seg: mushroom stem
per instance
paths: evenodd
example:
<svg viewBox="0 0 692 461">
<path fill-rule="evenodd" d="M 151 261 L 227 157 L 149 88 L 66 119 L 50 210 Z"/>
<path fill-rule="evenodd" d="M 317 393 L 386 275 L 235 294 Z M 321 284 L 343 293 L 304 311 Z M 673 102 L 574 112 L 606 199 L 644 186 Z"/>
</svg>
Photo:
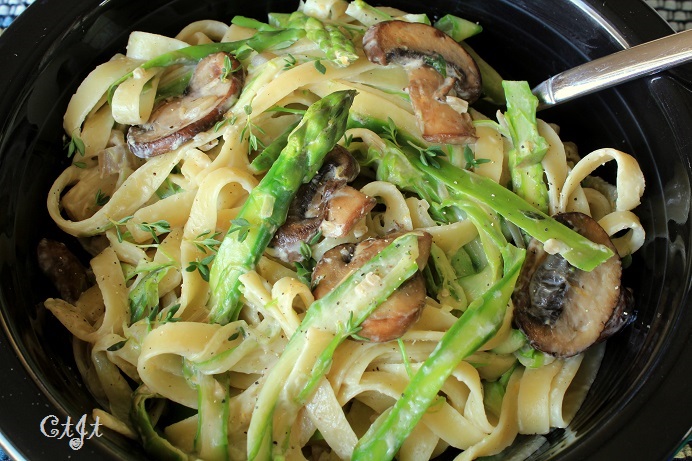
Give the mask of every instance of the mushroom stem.
<svg viewBox="0 0 692 461">
<path fill-rule="evenodd" d="M 449 105 L 448 98 L 459 98 L 470 104 L 479 98 L 481 90 L 481 77 L 480 72 L 473 58 L 453 39 L 440 30 L 423 23 L 409 23 L 401 21 L 384 21 L 369 27 L 363 39 L 363 45 L 366 55 L 370 61 L 381 65 L 396 64 L 406 67 L 409 78 L 409 92 L 414 110 L 418 118 L 424 138 L 429 142 L 459 144 L 475 142 L 475 130 L 468 114 L 458 110 L 463 106 L 459 104 Z"/>
</svg>

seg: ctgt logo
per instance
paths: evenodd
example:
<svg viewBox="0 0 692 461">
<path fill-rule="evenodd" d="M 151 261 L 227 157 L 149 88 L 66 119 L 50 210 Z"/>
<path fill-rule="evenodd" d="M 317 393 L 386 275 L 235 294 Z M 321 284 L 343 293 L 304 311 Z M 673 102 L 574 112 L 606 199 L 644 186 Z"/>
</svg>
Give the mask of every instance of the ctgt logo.
<svg viewBox="0 0 692 461">
<path fill-rule="evenodd" d="M 69 446 L 74 450 L 79 450 L 83 445 L 85 440 L 88 440 L 94 437 L 99 437 L 102 435 L 99 431 L 100 424 L 99 417 L 96 417 L 94 422 L 87 424 L 87 414 L 83 415 L 74 423 L 69 415 L 63 423 L 58 416 L 52 415 L 47 416 L 40 422 L 40 430 L 43 435 L 49 438 L 55 438 L 59 440 L 65 438 L 69 439 Z"/>
</svg>

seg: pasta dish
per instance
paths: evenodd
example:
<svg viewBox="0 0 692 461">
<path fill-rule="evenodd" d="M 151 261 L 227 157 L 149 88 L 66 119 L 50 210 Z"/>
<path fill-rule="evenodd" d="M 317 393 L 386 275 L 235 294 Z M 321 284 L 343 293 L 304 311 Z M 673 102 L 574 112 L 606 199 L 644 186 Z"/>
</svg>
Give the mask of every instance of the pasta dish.
<svg viewBox="0 0 692 461">
<path fill-rule="evenodd" d="M 153 459 L 284 460 L 428 460 L 443 454 L 461 461 L 507 452 L 519 434 L 536 435 L 529 455 L 553 428 L 565 428 L 575 415 L 596 375 L 607 339 L 632 319 L 632 292 L 622 285 L 622 270 L 644 242 L 644 231 L 634 211 L 644 191 L 644 178 L 634 156 L 607 147 L 585 154 L 560 137 L 559 127 L 536 118 L 537 102 L 526 82 L 503 80 L 464 40 L 482 31 L 482 26 L 452 15 L 435 18 L 353 0 L 305 0 L 293 13 L 270 13 L 265 22 L 243 16 L 190 23 L 173 38 L 137 30 L 130 34 L 126 51 L 91 70 L 72 97 L 63 119 L 70 164 L 53 183 L 46 203 L 53 220 L 90 258 L 78 258 L 62 243 L 43 239 L 38 248 L 40 264 L 60 293 L 44 304 L 73 336 L 74 358 L 86 385 L 100 406 L 92 412 L 102 425 L 138 441 Z M 613 160 L 617 170 L 610 182 L 594 171 Z M 501 109 L 483 114 L 473 104 L 480 99 Z"/>
</svg>

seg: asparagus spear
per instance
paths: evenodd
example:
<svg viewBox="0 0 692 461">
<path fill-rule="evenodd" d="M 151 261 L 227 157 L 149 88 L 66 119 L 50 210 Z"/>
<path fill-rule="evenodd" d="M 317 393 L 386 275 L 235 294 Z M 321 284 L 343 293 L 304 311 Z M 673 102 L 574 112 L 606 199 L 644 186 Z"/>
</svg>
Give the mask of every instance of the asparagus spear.
<svg viewBox="0 0 692 461">
<path fill-rule="evenodd" d="M 444 32 L 458 42 L 459 42 L 478 34 L 483 30 L 481 25 L 467 20 L 451 14 L 447 14 L 435 22 L 434 27 Z"/>
<path fill-rule="evenodd" d="M 439 157 L 435 166 L 421 162 L 419 153 L 393 143 L 388 140 L 383 140 L 386 146 L 385 152 L 371 150 L 357 160 L 365 167 L 375 165 L 377 179 L 392 182 L 400 188 L 414 192 L 431 204 L 431 210 L 436 212 L 436 219 L 444 212 L 452 212 L 454 208 L 462 208 L 461 204 L 465 200 L 471 199 L 484 204 L 528 234 L 542 242 L 552 238 L 562 243 L 560 253 L 571 265 L 588 272 L 612 256 L 612 251 L 603 245 L 594 243 L 540 211 L 517 195 L 490 179 L 457 167 Z M 356 114 L 351 114 L 351 123 L 355 126 L 362 126 L 383 134 L 382 127 L 387 125 L 380 121 L 372 123 L 372 119 Z M 408 135 L 400 133 L 401 139 L 406 139 Z"/>
<path fill-rule="evenodd" d="M 372 6 L 362 0 L 353 0 L 348 6 L 345 13 L 356 19 L 366 26 L 368 27 L 383 21 L 393 20 L 392 16 L 379 9 Z"/>
<path fill-rule="evenodd" d="M 159 397 L 154 393 L 145 385 L 140 385 L 138 389 L 133 393 L 130 417 L 133 424 L 142 442 L 145 451 L 154 458 L 165 461 L 188 461 L 190 458 L 186 453 L 173 445 L 167 440 L 158 434 L 154 428 L 150 417 L 147 411 L 146 406 L 147 401 Z"/>
<path fill-rule="evenodd" d="M 543 179 L 544 171 L 541 162 L 546 153 L 548 145 L 545 139 L 539 135 L 536 123 L 536 110 L 538 103 L 537 98 L 532 94 L 527 82 L 523 81 L 502 81 L 507 103 L 507 111 L 505 115 L 513 146 L 509 153 L 509 168 L 514 192 L 543 212 L 548 212 L 548 194 L 547 187 Z"/>
<path fill-rule="evenodd" d="M 439 390 L 461 360 L 475 351 L 496 333 L 503 320 L 506 308 L 524 259 L 524 251 L 508 245 L 512 260 L 507 262 L 505 275 L 482 296 L 471 303 L 466 311 L 443 336 L 440 342 L 413 377 L 402 395 L 393 406 L 382 414 L 359 441 L 354 450 L 352 461 L 360 461 L 369 460 L 384 461 L 392 459 L 415 426 L 438 395 Z"/>
<path fill-rule="evenodd" d="M 295 28 L 305 30 L 307 38 L 313 41 L 325 54 L 327 58 L 335 64 L 341 67 L 345 67 L 358 59 L 354 44 L 338 27 L 330 24 L 325 24 L 318 19 L 307 15 L 299 11 L 297 11 L 291 14 L 288 24 L 288 28 Z"/>
<path fill-rule="evenodd" d="M 255 19 L 237 15 L 231 20 L 232 24 L 237 25 L 242 27 L 255 29 L 259 31 L 276 31 L 280 29 L 279 27 L 275 27 L 269 24 L 264 23 Z"/>
<path fill-rule="evenodd" d="M 270 372 L 260 392 L 248 431 L 248 459 L 253 460 L 271 455 L 272 433 L 282 434 L 284 440 L 275 441 L 279 456 L 289 435 L 293 417 L 300 406 L 304 405 L 326 370 L 336 347 L 350 335 L 356 332 L 359 326 L 379 304 L 385 300 L 406 280 L 416 272 L 418 252 L 417 237 L 415 233 L 410 233 L 398 238 L 355 272 L 350 275 L 328 294 L 311 305 L 299 327 L 293 335 L 277 363 Z M 332 334 L 321 351 L 309 360 L 302 361 L 300 367 L 296 368 L 297 359 L 305 356 L 304 350 L 312 344 L 307 338 L 310 330 L 328 331 Z M 300 391 L 291 397 L 292 402 L 282 402 L 282 411 L 277 413 L 278 422 L 274 421 L 275 409 L 279 402 L 282 390 L 291 388 Z"/>
<path fill-rule="evenodd" d="M 319 169 L 326 155 L 343 135 L 350 106 L 355 96 L 355 91 L 339 91 L 326 96 L 309 107 L 300 123 L 290 135 L 286 146 L 265 176 L 252 191 L 220 246 L 210 273 L 211 298 L 210 303 L 210 321 L 224 324 L 237 319 L 239 311 L 240 283 L 239 276 L 254 268 L 278 227 L 284 223 L 291 202 L 301 184 L 310 181 Z"/>
<path fill-rule="evenodd" d="M 230 385 L 227 373 L 216 376 L 207 375 L 195 370 L 191 363 L 195 377 L 193 381 L 198 390 L 198 427 L 194 444 L 195 450 L 202 459 L 210 461 L 220 461 L 228 459 L 228 429 L 230 392 Z"/>
</svg>

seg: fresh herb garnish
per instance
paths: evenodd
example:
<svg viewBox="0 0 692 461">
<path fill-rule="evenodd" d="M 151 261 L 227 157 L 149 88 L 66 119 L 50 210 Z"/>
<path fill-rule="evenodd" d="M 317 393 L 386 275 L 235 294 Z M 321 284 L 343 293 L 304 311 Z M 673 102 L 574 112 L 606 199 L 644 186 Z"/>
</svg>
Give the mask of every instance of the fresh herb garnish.
<svg viewBox="0 0 692 461">
<path fill-rule="evenodd" d="M 156 194 L 161 200 L 173 195 L 177 194 L 183 190 L 179 185 L 174 182 L 168 177 L 161 186 L 157 189 Z"/>
<path fill-rule="evenodd" d="M 266 110 L 266 112 L 271 112 L 286 113 L 300 115 L 304 115 L 306 111 L 305 109 L 297 109 L 285 107 L 278 106 L 274 106 Z"/>
<path fill-rule="evenodd" d="M 480 165 L 486 163 L 490 162 L 490 159 L 484 158 L 480 158 L 476 159 L 470 147 L 466 145 L 463 153 L 466 164 L 464 168 L 467 170 L 473 170 Z"/>
<path fill-rule="evenodd" d="M 234 67 L 233 63 L 228 55 L 227 54 L 224 58 L 224 64 L 222 68 L 221 79 L 221 80 L 225 82 L 230 74 L 236 72 L 239 68 L 240 70 L 240 66 L 238 66 Z"/>
<path fill-rule="evenodd" d="M 242 218 L 238 218 L 231 220 L 231 226 L 228 232 L 229 235 L 236 232 L 238 233 L 238 242 L 243 242 L 246 238 L 250 230 L 250 223 L 246 219 Z"/>
<path fill-rule="evenodd" d="M 252 113 L 252 108 L 249 104 L 244 107 L 244 110 L 247 115 L 247 121 L 245 126 L 241 132 L 241 139 L 243 139 L 247 136 L 248 142 L 252 150 L 257 150 L 260 148 L 266 148 L 265 144 L 259 139 L 255 133 L 255 131 L 265 135 L 265 131 L 253 123 L 250 116 Z"/>
<path fill-rule="evenodd" d="M 109 346 L 106 350 L 110 352 L 114 352 L 119 350 L 123 348 L 127 342 L 127 340 L 122 340 Z"/>
<path fill-rule="evenodd" d="M 159 243 L 158 234 L 161 234 L 170 232 L 170 224 L 165 220 L 161 220 L 151 223 L 144 222 L 138 225 L 140 229 L 151 234 L 153 239 L 157 243 Z"/>
<path fill-rule="evenodd" d="M 123 240 L 127 240 L 131 238 L 131 234 L 128 230 L 123 231 L 120 227 L 125 226 L 128 221 L 134 217 L 131 215 L 125 217 L 118 221 L 108 218 L 111 224 L 115 229 L 117 238 L 119 243 L 123 243 Z"/>
<path fill-rule="evenodd" d="M 234 125 L 237 120 L 237 116 L 233 116 L 230 118 L 223 118 L 215 124 L 213 130 L 214 132 L 218 132 L 223 126 L 228 125 Z"/>
<path fill-rule="evenodd" d="M 408 144 L 416 149 L 419 153 L 419 158 L 422 164 L 426 166 L 432 166 L 439 169 L 440 165 L 436 158 L 445 156 L 445 152 L 443 150 L 440 146 L 435 146 L 421 147 L 409 141 L 408 140 Z"/>
<path fill-rule="evenodd" d="M 295 262 L 295 266 L 298 278 L 307 286 L 311 285 L 312 272 L 313 272 L 317 262 L 313 257 L 311 245 L 316 244 L 322 236 L 322 232 L 320 231 L 312 237 L 308 242 L 301 242 L 299 251 L 302 258 L 302 261 Z"/>
<path fill-rule="evenodd" d="M 95 197 L 95 204 L 100 207 L 105 205 L 109 201 L 111 197 L 109 195 L 105 195 L 100 188 L 98 190 Z"/>
<path fill-rule="evenodd" d="M 156 319 L 161 323 L 172 323 L 180 321 L 180 317 L 175 317 L 175 315 L 181 306 L 180 304 L 176 304 L 165 310 L 160 312 Z"/>
<path fill-rule="evenodd" d="M 213 233 L 210 231 L 206 231 L 199 234 L 195 240 L 192 240 L 192 242 L 198 250 L 208 253 L 210 252 L 212 253 L 217 252 L 221 242 L 215 238 L 222 233 L 218 232 Z"/>
<path fill-rule="evenodd" d="M 204 281 L 209 282 L 210 272 L 210 265 L 216 257 L 216 254 L 212 254 L 207 256 L 201 260 L 198 259 L 189 263 L 185 270 L 188 272 L 193 272 L 197 270 Z"/>
<path fill-rule="evenodd" d="M 244 339 L 247 335 L 247 333 L 243 326 L 239 326 L 236 332 L 229 337 L 227 341 L 233 341 L 237 339 L 242 335 Z"/>
<path fill-rule="evenodd" d="M 387 122 L 387 126 L 383 127 L 384 133 L 382 137 L 391 141 L 397 146 L 399 146 L 397 139 L 398 134 L 398 130 L 394 121 L 391 117 L 388 117 Z"/>
<path fill-rule="evenodd" d="M 344 336 L 349 337 L 349 336 L 358 341 L 368 341 L 370 340 L 357 334 L 362 330 L 362 326 L 357 326 L 353 325 L 353 313 L 351 310 L 345 329 Z"/>
<path fill-rule="evenodd" d="M 293 68 L 296 64 L 297 62 L 296 58 L 293 55 L 289 54 L 283 59 L 285 63 L 283 69 L 286 70 Z"/>
<path fill-rule="evenodd" d="M 409 378 L 410 379 L 413 375 L 410 362 L 408 355 L 406 351 L 405 345 L 402 339 L 398 337 L 398 343 L 400 351 L 401 351 L 403 364 Z"/>
<path fill-rule="evenodd" d="M 66 144 L 67 152 L 67 158 L 71 158 L 76 152 L 80 154 L 80 156 L 85 156 L 85 145 L 82 139 L 75 135 L 70 138 L 70 141 Z"/>
<path fill-rule="evenodd" d="M 425 56 L 424 60 L 425 64 L 431 67 L 439 73 L 443 78 L 447 78 L 447 64 L 444 58 L 441 54 L 438 53 L 432 56 Z"/>
<path fill-rule="evenodd" d="M 315 69 L 319 72 L 324 75 L 326 72 L 326 68 L 322 63 L 320 60 L 315 60 L 314 65 Z"/>
</svg>

